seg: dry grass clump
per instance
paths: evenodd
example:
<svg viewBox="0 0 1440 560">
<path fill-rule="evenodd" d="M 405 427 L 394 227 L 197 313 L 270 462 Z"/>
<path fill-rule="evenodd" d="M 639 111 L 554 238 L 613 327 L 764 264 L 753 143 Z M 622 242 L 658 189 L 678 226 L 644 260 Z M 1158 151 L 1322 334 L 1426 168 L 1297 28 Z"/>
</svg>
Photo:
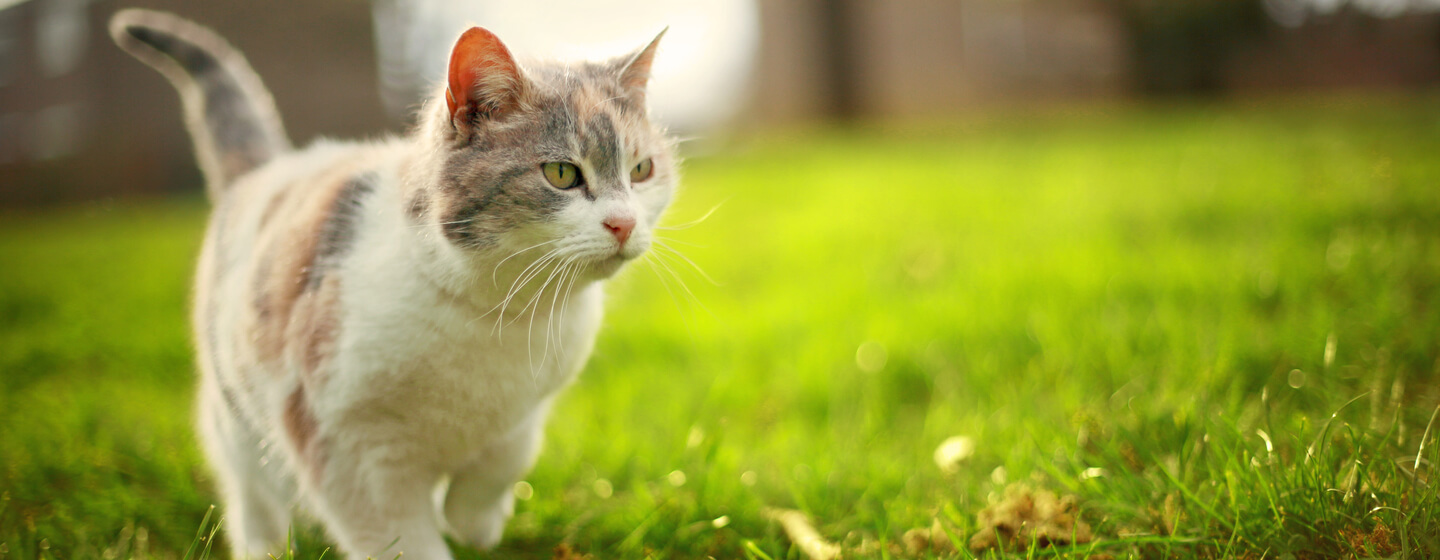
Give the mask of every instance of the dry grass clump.
<svg viewBox="0 0 1440 560">
<path fill-rule="evenodd" d="M 1399 551 L 1399 547 L 1393 542 L 1394 531 L 1383 523 L 1377 525 L 1369 532 L 1357 529 L 1345 529 L 1341 531 L 1341 536 L 1357 554 L 1362 552 L 1373 557 L 1388 557 Z"/>
<path fill-rule="evenodd" d="M 1036 490 L 1024 484 L 1013 484 L 1006 488 L 1003 497 L 980 511 L 977 516 L 980 530 L 969 539 L 969 548 L 976 552 L 997 547 L 1010 551 L 1027 548 L 1033 543 L 1038 547 L 1088 543 L 1095 539 L 1089 525 L 1077 519 L 1076 498 L 1073 494 L 1060 497 L 1048 490 Z"/>
</svg>

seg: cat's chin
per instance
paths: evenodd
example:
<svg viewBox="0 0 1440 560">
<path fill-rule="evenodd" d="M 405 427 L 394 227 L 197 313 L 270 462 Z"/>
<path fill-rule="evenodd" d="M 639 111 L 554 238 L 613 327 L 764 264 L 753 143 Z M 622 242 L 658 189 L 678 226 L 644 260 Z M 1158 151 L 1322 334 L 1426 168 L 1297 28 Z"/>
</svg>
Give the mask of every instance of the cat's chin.
<svg viewBox="0 0 1440 560">
<path fill-rule="evenodd" d="M 591 276 L 598 280 L 608 279 L 618 272 L 630 259 L 628 259 L 619 254 L 617 254 L 598 260 L 594 261 L 588 266 L 588 270 Z"/>
</svg>

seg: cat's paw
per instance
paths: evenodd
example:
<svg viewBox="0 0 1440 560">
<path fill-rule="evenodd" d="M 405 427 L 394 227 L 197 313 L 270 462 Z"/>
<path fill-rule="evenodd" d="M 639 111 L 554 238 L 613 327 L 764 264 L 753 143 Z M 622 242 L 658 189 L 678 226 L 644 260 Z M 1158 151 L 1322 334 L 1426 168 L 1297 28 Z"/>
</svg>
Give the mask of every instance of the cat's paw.
<svg viewBox="0 0 1440 560">
<path fill-rule="evenodd" d="M 470 546 L 483 550 L 493 549 L 502 538 L 506 522 L 512 516 L 514 508 L 513 497 L 508 495 L 487 507 L 476 508 L 460 515 L 453 511 L 447 513 L 452 515 L 451 524 L 456 537 Z"/>
</svg>

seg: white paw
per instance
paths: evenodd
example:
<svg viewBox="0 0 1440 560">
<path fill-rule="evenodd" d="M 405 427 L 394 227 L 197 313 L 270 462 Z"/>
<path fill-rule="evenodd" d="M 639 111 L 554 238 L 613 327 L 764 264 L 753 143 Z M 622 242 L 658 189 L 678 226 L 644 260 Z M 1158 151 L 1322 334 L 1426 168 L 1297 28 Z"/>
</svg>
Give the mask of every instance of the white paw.
<svg viewBox="0 0 1440 560">
<path fill-rule="evenodd" d="M 501 540 L 508 515 L 485 515 L 473 520 L 463 536 L 464 540 L 470 545 L 482 550 L 488 550 L 495 547 Z"/>
<path fill-rule="evenodd" d="M 461 526 L 455 528 L 460 539 L 472 546 L 482 550 L 488 550 L 494 548 L 501 540 L 506 523 L 513 513 L 514 507 L 513 497 L 507 494 L 498 502 L 473 513 L 464 520 L 460 520 Z"/>
</svg>

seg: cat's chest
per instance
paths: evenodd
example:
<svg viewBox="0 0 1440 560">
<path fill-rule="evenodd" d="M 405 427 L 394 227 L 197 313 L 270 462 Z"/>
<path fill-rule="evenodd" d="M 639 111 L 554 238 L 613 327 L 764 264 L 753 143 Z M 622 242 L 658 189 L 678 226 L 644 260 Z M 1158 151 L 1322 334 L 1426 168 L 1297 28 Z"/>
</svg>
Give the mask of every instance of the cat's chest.
<svg viewBox="0 0 1440 560">
<path fill-rule="evenodd" d="M 591 351 L 601 318 L 600 289 L 596 286 L 576 295 L 562 313 L 511 316 L 501 324 L 498 317 L 480 315 L 462 308 L 433 305 L 412 309 L 408 312 L 379 313 L 352 332 L 352 338 L 345 343 L 342 400 L 352 402 L 382 402 L 404 412 L 418 431 L 439 429 L 482 434 L 505 429 L 521 421 L 577 375 Z"/>
</svg>

